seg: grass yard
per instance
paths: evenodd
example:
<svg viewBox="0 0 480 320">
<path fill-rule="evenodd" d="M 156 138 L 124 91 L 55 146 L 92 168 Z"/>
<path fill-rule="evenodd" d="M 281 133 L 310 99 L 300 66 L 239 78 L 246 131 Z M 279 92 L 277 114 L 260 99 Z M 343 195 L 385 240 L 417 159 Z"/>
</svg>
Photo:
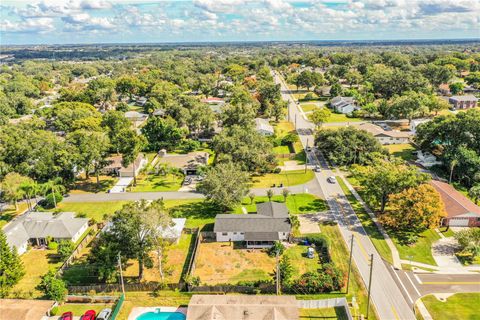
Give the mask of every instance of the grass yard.
<svg viewBox="0 0 480 320">
<path fill-rule="evenodd" d="M 329 252 L 333 263 L 343 271 L 346 277 L 348 272 L 349 252 L 337 225 L 320 225 L 321 232 L 329 241 Z M 359 306 L 359 312 L 365 315 L 367 307 L 367 292 L 360 275 L 355 264 L 353 262 L 352 275 L 350 283 L 349 292 L 346 299 L 350 302 L 354 295 Z M 376 319 L 376 316 L 373 304 L 370 304 L 370 311 L 371 319 Z M 355 310 L 352 310 L 352 313 L 355 319 Z"/>
<path fill-rule="evenodd" d="M 168 306 L 175 307 L 187 307 L 191 297 L 193 293 L 182 292 L 174 291 L 159 291 L 154 294 L 151 292 L 128 292 L 126 295 L 125 300 L 119 313 L 116 319 L 122 320 L 126 320 L 128 316 L 134 307 Z"/>
<path fill-rule="evenodd" d="M 214 220 L 216 214 L 220 213 L 217 207 L 201 199 L 185 199 L 181 200 L 164 200 L 166 208 L 171 210 L 173 217 L 180 217 L 187 218 L 187 221 L 185 227 L 190 228 L 194 228 L 198 227 L 202 228 L 206 226 L 213 226 Z"/>
<path fill-rule="evenodd" d="M 277 158 L 279 165 L 283 165 L 284 161 L 291 160 L 296 160 L 298 164 L 304 164 L 306 160 L 305 159 L 305 154 L 300 140 L 299 140 L 293 144 L 293 151 L 296 155 L 293 159 L 281 158 Z M 280 121 L 275 127 L 275 131 L 277 139 L 281 140 L 287 134 L 292 132 L 296 134 L 295 128 L 292 122 L 284 121 Z M 280 146 L 274 148 L 275 154 L 290 154 L 292 150 L 286 146 Z"/>
<path fill-rule="evenodd" d="M 304 112 L 308 112 L 313 111 L 320 108 L 317 104 L 311 103 L 305 103 L 300 105 L 302 109 Z"/>
<path fill-rule="evenodd" d="M 180 281 L 183 270 L 185 269 L 186 259 L 189 253 L 190 245 L 192 238 L 192 234 L 182 234 L 182 235 L 178 244 L 174 244 L 167 249 L 167 260 L 164 266 L 165 278 L 165 283 L 177 283 Z M 153 262 L 153 267 L 148 269 L 144 268 L 144 281 L 151 282 L 162 282 L 158 268 L 158 262 L 156 253 L 152 251 L 150 255 Z M 135 282 L 138 275 L 138 262 L 135 260 L 130 260 L 124 273 L 125 279 L 131 278 Z"/>
<path fill-rule="evenodd" d="M 344 307 L 335 307 L 334 308 L 312 309 L 299 309 L 300 315 L 299 320 L 311 320 L 330 319 L 347 320 L 348 318 Z"/>
<path fill-rule="evenodd" d="M 25 268 L 25 275 L 11 291 L 11 296 L 26 298 L 39 298 L 43 296 L 43 294 L 35 288 L 39 285 L 41 281 L 41 277 L 50 270 L 57 270 L 63 262 L 57 259 L 56 254 L 56 250 L 36 249 L 31 249 L 22 255 L 21 259 Z"/>
<path fill-rule="evenodd" d="M 141 174 L 137 179 L 137 184 L 135 187 L 131 187 L 131 192 L 156 192 L 171 191 L 175 191 L 179 190 L 182 184 L 183 180 L 183 176 L 181 177 L 171 174 L 164 175 L 146 174 Z"/>
<path fill-rule="evenodd" d="M 87 218 L 89 218 L 99 222 L 104 220 L 104 215 L 109 215 L 122 208 L 128 201 L 111 201 L 109 202 L 62 202 L 58 204 L 57 211 L 75 212 L 78 214 L 85 214 Z"/>
<path fill-rule="evenodd" d="M 293 214 L 298 214 L 315 212 L 327 210 L 328 206 L 324 200 L 316 197 L 316 196 L 309 194 L 302 193 L 302 194 L 288 195 L 286 204 L 289 211 Z M 268 196 L 256 196 L 252 204 L 250 198 L 247 197 L 242 200 L 242 205 L 234 209 L 234 213 L 238 213 L 239 214 L 243 213 L 242 206 L 246 208 L 248 212 L 256 212 L 256 204 L 269 201 Z M 280 195 L 276 195 L 272 197 L 272 201 L 280 202 L 284 202 L 284 197 Z"/>
<path fill-rule="evenodd" d="M 273 148 L 273 151 L 274 153 L 279 155 L 290 154 L 290 150 L 289 146 L 285 145 L 280 145 L 278 146 Z"/>
<path fill-rule="evenodd" d="M 72 194 L 93 193 L 106 192 L 112 187 L 113 187 L 118 180 L 117 177 L 102 175 L 99 178 L 99 183 L 97 186 L 97 181 L 95 176 L 90 176 L 88 180 L 83 176 L 75 182 L 74 187 L 70 192 Z"/>
<path fill-rule="evenodd" d="M 287 248 L 283 255 L 289 257 L 291 263 L 294 269 L 293 278 L 299 278 L 303 274 L 307 272 L 316 272 L 320 267 L 318 254 L 316 253 L 314 259 L 307 258 L 306 253 L 307 255 L 307 246 L 299 245 L 294 245 Z"/>
<path fill-rule="evenodd" d="M 448 320 L 452 319 L 475 320 L 480 319 L 480 315 L 479 311 L 480 305 L 480 293 L 458 293 L 450 297 L 444 302 L 440 301 L 434 295 L 429 295 L 422 298 L 422 300 L 429 312 L 435 320 Z"/>
<path fill-rule="evenodd" d="M 7 207 L 4 211 L 0 211 L 0 228 L 1 228 L 18 215 L 22 213 L 28 209 L 28 206 L 26 202 L 19 202 L 18 205 L 18 209 L 16 210 L 14 205 L 8 205 Z"/>
<path fill-rule="evenodd" d="M 275 173 L 262 175 L 263 176 L 256 176 L 252 177 L 253 188 L 267 188 L 272 187 L 273 184 L 278 185 L 283 183 L 283 186 L 290 186 L 302 184 L 306 183 L 314 178 L 314 172 L 311 170 L 303 171 L 305 170 L 296 170 L 294 171 L 286 171 L 276 174 Z"/>
<path fill-rule="evenodd" d="M 197 249 L 196 267 L 194 273 L 195 276 L 199 276 L 202 283 L 213 285 L 223 283 L 228 283 L 235 284 L 241 281 L 247 281 L 268 280 L 273 279 L 273 273 L 275 265 L 275 258 L 269 257 L 264 250 L 251 250 L 234 248 L 234 244 L 215 242 L 202 242 Z"/>
<path fill-rule="evenodd" d="M 412 144 L 396 144 L 392 145 L 388 145 L 384 146 L 389 152 L 392 156 L 398 157 L 406 161 L 411 161 L 415 159 L 415 156 L 411 153 L 416 150 L 415 149 Z"/>
<path fill-rule="evenodd" d="M 357 200 L 350 191 L 341 177 L 337 176 L 337 180 L 355 212 L 357 216 L 361 222 L 363 227 L 369 236 L 376 249 L 385 260 L 393 264 L 393 260 L 390 248 L 388 246 L 384 238 L 373 221 L 365 210 L 361 203 L 357 201 Z M 350 183 L 354 185 L 351 181 Z"/>
<path fill-rule="evenodd" d="M 364 120 L 360 118 L 348 117 L 344 114 L 340 114 L 334 113 L 332 112 L 331 116 L 327 119 L 326 123 L 345 122 L 359 122 L 364 121 Z"/>
<path fill-rule="evenodd" d="M 90 310 L 95 310 L 97 314 L 102 310 L 106 308 L 109 308 L 113 310 L 114 304 L 110 303 L 107 304 L 101 303 L 84 304 L 78 303 L 66 303 L 59 306 L 58 309 L 57 315 L 61 315 L 62 313 L 67 312 L 69 311 L 73 313 L 73 316 L 77 316 L 80 317 L 85 311 Z"/>
<path fill-rule="evenodd" d="M 392 239 L 399 252 L 401 259 L 410 260 L 410 256 L 412 256 L 411 260 L 436 266 L 437 265 L 432 255 L 431 248 L 432 244 L 441 238 L 435 230 L 426 230 L 419 235 L 416 243 L 412 245 L 401 244 L 401 242 L 397 235 L 393 232 L 388 231 Z"/>
</svg>

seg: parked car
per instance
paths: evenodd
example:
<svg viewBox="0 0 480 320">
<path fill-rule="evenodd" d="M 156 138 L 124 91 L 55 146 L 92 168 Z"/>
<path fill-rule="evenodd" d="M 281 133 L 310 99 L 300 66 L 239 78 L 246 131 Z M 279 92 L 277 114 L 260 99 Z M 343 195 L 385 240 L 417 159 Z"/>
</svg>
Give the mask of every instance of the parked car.
<svg viewBox="0 0 480 320">
<path fill-rule="evenodd" d="M 73 320 L 73 313 L 71 312 L 65 312 L 61 315 L 60 320 Z"/>
<path fill-rule="evenodd" d="M 315 258 L 314 257 L 315 249 L 313 247 L 309 247 L 307 250 L 307 257 L 311 259 Z"/>
<path fill-rule="evenodd" d="M 96 319 L 99 320 L 108 320 L 112 312 L 113 311 L 109 308 L 105 308 L 99 313 Z"/>
<path fill-rule="evenodd" d="M 192 179 L 189 177 L 185 178 L 185 179 L 183 183 L 183 185 L 187 186 L 185 185 L 190 185 L 192 183 Z"/>
<path fill-rule="evenodd" d="M 332 184 L 335 184 L 336 182 L 336 178 L 333 176 L 331 176 L 327 178 L 327 181 Z"/>
<path fill-rule="evenodd" d="M 321 170 L 320 166 L 316 165 L 314 169 L 315 172 L 321 172 Z"/>
<path fill-rule="evenodd" d="M 95 320 L 96 312 L 93 310 L 88 310 L 82 315 L 81 320 Z"/>
</svg>

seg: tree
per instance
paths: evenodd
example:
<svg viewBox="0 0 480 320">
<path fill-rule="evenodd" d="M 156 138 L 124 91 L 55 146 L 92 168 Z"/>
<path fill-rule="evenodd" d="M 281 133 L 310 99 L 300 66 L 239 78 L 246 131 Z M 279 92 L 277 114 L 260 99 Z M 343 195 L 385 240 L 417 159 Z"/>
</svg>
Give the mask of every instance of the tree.
<svg viewBox="0 0 480 320">
<path fill-rule="evenodd" d="M 472 72 L 467 76 L 465 77 L 465 81 L 470 85 L 476 88 L 479 88 L 480 86 L 480 71 L 475 71 L 477 72 Z"/>
<path fill-rule="evenodd" d="M 266 193 L 269 200 L 270 202 L 272 198 L 274 194 L 274 193 L 272 189 L 268 189 Z"/>
<path fill-rule="evenodd" d="M 403 95 L 395 98 L 391 102 L 388 111 L 389 115 L 394 117 L 398 119 L 408 119 L 410 123 L 413 118 L 427 114 L 429 101 L 427 96 L 423 94 L 410 91 Z"/>
<path fill-rule="evenodd" d="M 75 248 L 75 244 L 72 241 L 68 240 L 63 240 L 59 242 L 57 249 L 57 253 L 62 261 L 68 258 L 73 252 Z"/>
<path fill-rule="evenodd" d="M 142 84 L 137 78 L 130 76 L 125 75 L 121 77 L 116 80 L 116 84 L 115 88 L 117 92 L 118 92 L 122 95 L 128 95 L 130 99 L 132 99 L 132 95 L 139 93 L 139 92 L 142 88 Z"/>
<path fill-rule="evenodd" d="M 123 132 L 120 136 L 120 150 L 119 150 L 122 155 L 122 166 L 127 167 L 131 164 L 133 164 L 132 171 L 133 169 L 134 185 L 136 185 L 136 164 L 135 162 L 141 149 L 142 149 L 145 143 L 145 139 L 143 136 L 139 136 L 135 131 L 128 129 Z"/>
<path fill-rule="evenodd" d="M 386 212 L 380 218 L 384 224 L 394 229 L 420 233 L 425 230 L 438 227 L 442 218 L 446 216 L 445 206 L 438 192 L 430 184 L 421 184 L 419 186 L 408 188 L 396 194 L 389 195 L 389 206 Z"/>
<path fill-rule="evenodd" d="M 289 284 L 295 271 L 295 270 L 288 256 L 284 255 L 281 259 L 279 264 L 280 280 L 282 286 Z"/>
<path fill-rule="evenodd" d="M 315 140 L 316 145 L 320 149 L 332 160 L 339 165 L 362 164 L 369 164 L 374 158 L 387 154 L 387 152 L 373 136 L 365 131 L 357 129 L 353 127 L 347 127 L 336 130 L 320 130 L 317 134 Z"/>
<path fill-rule="evenodd" d="M 53 124 L 58 131 L 62 131 L 67 132 L 74 131 L 78 127 L 77 123 L 87 118 L 101 118 L 101 114 L 91 105 L 87 103 L 79 102 L 62 102 L 54 105 L 53 108 L 50 108 L 45 111 L 50 119 L 52 119 Z"/>
<path fill-rule="evenodd" d="M 248 174 L 241 170 L 240 166 L 231 162 L 219 163 L 214 167 L 208 168 L 204 180 L 197 185 L 197 190 L 201 192 L 206 196 L 207 200 L 217 205 L 224 211 L 226 211 L 241 203 L 242 200 L 248 192 L 250 179 Z"/>
<path fill-rule="evenodd" d="M 382 159 L 376 159 L 372 165 L 363 167 L 356 165 L 353 169 L 354 174 L 364 188 L 367 199 L 371 204 L 376 205 L 380 204 L 380 212 L 384 212 L 389 199 L 390 195 L 399 193 L 406 189 L 415 187 L 428 181 L 429 177 L 427 174 L 419 172 L 416 167 L 406 164 L 401 160 L 395 159 L 388 160 Z"/>
<path fill-rule="evenodd" d="M 458 242 L 462 250 L 458 255 L 465 259 L 469 262 L 473 261 L 474 258 L 480 255 L 480 228 L 469 228 L 455 233 L 454 237 Z"/>
<path fill-rule="evenodd" d="M 280 241 L 275 241 L 273 245 L 273 246 L 268 249 L 268 255 L 272 257 L 275 257 L 276 255 L 281 256 L 285 252 L 286 248 L 284 244 Z"/>
<path fill-rule="evenodd" d="M 7 241 L 6 236 L 2 230 L 0 230 L 0 294 L 0 298 L 5 298 L 12 287 L 16 285 L 25 274 L 24 267 L 21 260 L 16 251 L 16 248 L 11 248 Z"/>
<path fill-rule="evenodd" d="M 148 143 L 148 149 L 151 151 L 158 151 L 164 148 L 168 150 L 171 150 L 177 147 L 185 137 L 186 133 L 184 129 L 179 128 L 175 120 L 170 117 L 164 119 L 159 117 L 153 116 L 148 119 L 146 124 L 142 129 L 142 133 L 145 137 Z"/>
<path fill-rule="evenodd" d="M 350 70 L 345 76 L 345 78 L 351 87 L 354 85 L 358 85 L 361 81 L 362 80 L 362 76 L 358 71 L 354 70 Z"/>
<path fill-rule="evenodd" d="M 286 188 L 285 187 L 282 191 L 282 194 L 284 198 L 284 202 L 288 201 L 287 200 L 288 195 L 289 197 L 290 192 L 291 191 Z"/>
<path fill-rule="evenodd" d="M 127 118 L 125 118 L 124 113 L 119 111 L 114 111 L 112 110 L 105 113 L 102 118 L 101 126 L 105 128 L 108 134 L 111 146 L 114 151 L 118 153 L 121 148 L 121 143 L 124 139 L 120 136 L 130 129 L 131 124 Z"/>
<path fill-rule="evenodd" d="M 449 88 L 452 94 L 454 95 L 462 93 L 464 88 L 464 84 L 461 82 L 457 82 L 449 85 Z"/>
<path fill-rule="evenodd" d="M 319 127 L 328 120 L 331 115 L 331 111 L 325 107 L 314 110 L 313 112 L 309 117 L 312 122 L 317 126 L 315 127 Z"/>
<path fill-rule="evenodd" d="M 476 204 L 480 199 L 480 184 L 475 184 L 469 191 L 469 195 L 473 200 Z"/>
<path fill-rule="evenodd" d="M 29 178 L 21 175 L 15 172 L 11 172 L 6 175 L 3 180 L 1 184 L 1 188 L 3 192 L 3 198 L 9 202 L 13 203 L 15 206 L 15 210 L 18 210 L 18 202 L 25 194 L 23 186 L 28 183 L 34 182 Z"/>
<path fill-rule="evenodd" d="M 41 282 L 38 287 L 41 291 L 45 294 L 46 298 L 60 302 L 64 300 L 66 295 L 68 291 L 65 282 L 61 279 L 57 278 L 54 270 L 50 270 L 42 277 Z"/>
<path fill-rule="evenodd" d="M 255 197 L 256 197 L 254 193 L 249 193 L 248 196 L 250 199 L 250 204 L 253 204 Z"/>
<path fill-rule="evenodd" d="M 224 127 L 230 127 L 236 125 L 243 127 L 249 127 L 253 126 L 253 122 L 257 114 L 258 107 L 252 104 L 228 104 L 224 106 L 220 115 L 221 120 Z"/>
</svg>

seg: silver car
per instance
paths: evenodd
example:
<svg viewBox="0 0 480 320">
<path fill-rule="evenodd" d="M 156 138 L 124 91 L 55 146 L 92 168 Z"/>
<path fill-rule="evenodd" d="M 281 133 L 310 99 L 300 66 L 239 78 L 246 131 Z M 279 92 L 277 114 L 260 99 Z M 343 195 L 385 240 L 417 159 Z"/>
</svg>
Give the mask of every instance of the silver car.
<svg viewBox="0 0 480 320">
<path fill-rule="evenodd" d="M 336 182 L 336 178 L 333 176 L 331 176 L 327 178 L 327 181 L 332 184 L 335 184 Z"/>
<path fill-rule="evenodd" d="M 113 311 L 109 308 L 105 308 L 97 315 L 96 320 L 108 320 L 112 312 Z"/>
</svg>

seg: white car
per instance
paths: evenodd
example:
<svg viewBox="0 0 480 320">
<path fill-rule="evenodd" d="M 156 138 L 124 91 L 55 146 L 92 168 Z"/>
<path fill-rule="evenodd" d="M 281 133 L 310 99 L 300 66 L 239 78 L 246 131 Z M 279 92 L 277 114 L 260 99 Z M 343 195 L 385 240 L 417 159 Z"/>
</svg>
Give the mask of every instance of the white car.
<svg viewBox="0 0 480 320">
<path fill-rule="evenodd" d="M 99 320 L 108 320 L 112 312 L 113 311 L 109 308 L 105 308 L 107 309 L 103 309 L 97 316 L 96 319 Z"/>
<path fill-rule="evenodd" d="M 335 184 L 336 182 L 336 178 L 333 176 L 331 176 L 327 178 L 327 181 L 332 184 Z"/>
</svg>

